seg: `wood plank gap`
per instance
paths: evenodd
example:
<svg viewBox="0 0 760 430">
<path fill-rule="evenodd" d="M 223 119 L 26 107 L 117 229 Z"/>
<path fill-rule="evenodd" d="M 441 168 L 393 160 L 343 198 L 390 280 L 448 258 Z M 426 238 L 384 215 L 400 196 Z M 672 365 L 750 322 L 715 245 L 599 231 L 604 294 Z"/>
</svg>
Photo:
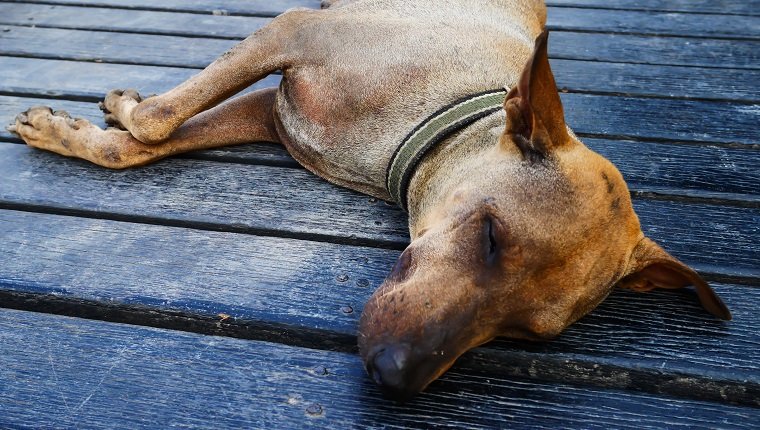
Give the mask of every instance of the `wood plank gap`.
<svg viewBox="0 0 760 430">
<path fill-rule="evenodd" d="M 586 90 L 576 90 L 569 88 L 563 87 L 557 89 L 563 93 L 593 95 L 623 97 L 631 97 L 649 99 L 684 100 L 706 102 L 726 102 L 735 104 L 752 105 L 760 103 L 760 99 L 737 99 L 714 97 L 673 96 L 665 94 L 656 94 L 634 93 L 610 91 Z"/>
<path fill-rule="evenodd" d="M 203 152 L 192 152 L 190 153 L 181 154 L 176 157 L 181 158 L 200 160 L 229 163 L 251 165 L 260 165 L 284 168 L 290 168 L 303 170 L 304 168 L 299 163 L 294 160 L 285 160 L 258 158 L 254 160 L 237 157 L 233 155 L 225 155 Z"/>
<path fill-rule="evenodd" d="M 707 69 L 730 70 L 738 69 L 741 70 L 760 70 L 760 67 L 732 67 L 708 65 L 677 64 L 640 61 L 626 61 L 618 60 L 614 61 L 606 60 L 602 61 L 594 59 L 580 58 L 568 56 L 561 56 L 555 55 L 550 56 L 550 59 L 571 60 L 601 63 L 622 64 L 647 65 L 652 66 L 672 66 L 685 67 L 699 69 Z M 57 60 L 61 58 L 53 58 Z M 572 32 L 575 33 L 582 33 L 580 32 Z M 675 36 L 667 36 L 670 37 L 677 37 Z M 676 36 L 680 38 L 682 36 Z"/>
<path fill-rule="evenodd" d="M 135 34 L 153 36 L 171 36 L 195 39 L 213 39 L 239 41 L 244 40 L 238 37 L 219 35 L 200 34 L 186 33 L 174 31 L 157 31 L 118 29 L 120 30 L 109 30 L 85 27 L 67 26 L 61 26 L 42 24 L 7 23 L 0 25 L 4 27 L 19 27 L 32 28 L 55 29 L 93 32 L 104 33 Z"/>
<path fill-rule="evenodd" d="M 126 222 L 141 224 L 185 228 L 197 230 L 223 232 L 251 235 L 266 237 L 273 237 L 354 246 L 369 247 L 401 251 L 405 249 L 408 244 L 407 240 L 402 240 L 341 237 L 315 233 L 295 232 L 283 230 L 225 224 L 209 222 L 191 221 L 135 215 L 127 215 L 104 211 L 98 211 L 21 203 L 0 200 L 0 209 L 37 213 Z"/>
<path fill-rule="evenodd" d="M 674 13 L 696 15 L 712 15 L 735 16 L 760 16 L 760 13 L 749 13 L 725 12 L 693 11 L 678 9 L 650 8 L 640 8 L 613 6 L 609 6 L 605 7 L 580 4 L 555 3 L 550 1 L 546 1 L 547 7 L 558 8 L 568 8 L 583 9 L 598 10 L 621 11 L 640 12 L 663 13 Z"/>
<path fill-rule="evenodd" d="M 144 305 L 114 304 L 101 301 L 94 301 L 43 293 L 34 293 L 0 289 L 0 307 L 5 308 L 103 321 L 167 329 L 201 334 L 271 342 L 292 346 L 331 351 L 357 353 L 356 336 L 334 331 L 314 328 L 299 327 L 263 320 L 227 318 L 222 314 L 216 317 L 157 308 Z"/>
<path fill-rule="evenodd" d="M 651 137 L 640 137 L 632 135 L 618 134 L 609 134 L 591 133 L 575 132 L 576 136 L 583 138 L 592 138 L 614 140 L 626 140 L 640 142 L 679 144 L 684 144 L 700 146 L 715 146 L 733 149 L 756 150 L 760 149 L 760 142 L 752 144 L 733 142 L 715 142 L 699 140 L 687 140 Z"/>
<path fill-rule="evenodd" d="M 596 30 L 568 27 L 561 27 L 554 25 L 547 25 L 547 29 L 553 32 L 566 32 L 592 34 L 606 34 L 628 36 L 633 36 L 657 38 L 680 38 L 704 40 L 718 40 L 741 41 L 759 41 L 760 37 L 735 35 L 731 36 L 723 35 L 699 35 L 679 34 L 665 33 L 654 31 L 646 32 L 624 31 Z M 53 29 L 58 27 L 49 27 Z"/>
<path fill-rule="evenodd" d="M 106 61 L 96 58 L 63 58 L 58 56 L 39 54 L 30 54 L 15 52 L 17 53 L 2 53 L 0 56 L 8 57 L 51 60 L 62 60 L 86 63 L 109 64 L 118 64 L 144 66 L 169 67 L 196 70 L 201 70 L 204 68 L 182 64 L 168 63 L 152 63 L 125 61 L 127 60 L 121 61 L 110 60 Z"/>
<path fill-rule="evenodd" d="M 729 206 L 749 208 L 760 208 L 760 196 L 754 195 L 727 193 L 709 193 L 700 191 L 667 189 L 669 190 L 649 190 L 634 183 L 630 182 L 628 184 L 632 198 L 686 203 L 695 204 L 706 204 L 718 206 Z"/>
</svg>

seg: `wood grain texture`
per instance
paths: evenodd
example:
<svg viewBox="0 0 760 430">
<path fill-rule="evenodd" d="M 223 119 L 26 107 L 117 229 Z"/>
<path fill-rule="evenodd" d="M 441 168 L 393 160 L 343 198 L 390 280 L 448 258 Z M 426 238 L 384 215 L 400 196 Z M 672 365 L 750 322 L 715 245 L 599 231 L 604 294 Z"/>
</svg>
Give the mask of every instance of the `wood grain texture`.
<svg viewBox="0 0 760 430">
<path fill-rule="evenodd" d="M 760 36 L 760 17 L 752 16 L 717 15 L 665 12 L 638 11 L 562 7 L 549 7 L 546 26 L 551 30 L 605 32 L 624 34 L 640 34 L 666 36 L 686 36 L 708 38 L 725 38 L 757 40 Z"/>
<path fill-rule="evenodd" d="M 100 428 L 170 427 L 321 428 L 417 428 L 422 425 L 458 428 L 491 428 L 496 427 L 554 429 L 560 426 L 591 428 L 685 428 L 751 428 L 758 415 L 757 409 L 654 397 L 623 392 L 580 388 L 559 384 L 538 384 L 507 377 L 474 375 L 465 367 L 456 369 L 432 385 L 427 393 L 402 406 L 383 400 L 366 377 L 359 359 L 352 355 L 225 338 L 198 335 L 39 314 L 0 310 L 0 338 L 6 350 L 0 358 L 0 376 L 5 383 L 0 388 L 0 425 L 9 426 Z"/>
<path fill-rule="evenodd" d="M 219 37 L 240 39 L 246 37 L 271 21 L 271 18 L 240 16 L 224 16 L 208 14 L 151 11 L 143 10 L 127 10 L 108 8 L 84 7 L 74 7 L 39 4 L 0 3 L 0 25 L 9 24 L 55 28 L 169 35 Z"/>
<path fill-rule="evenodd" d="M 684 98 L 714 100 L 737 100 L 743 102 L 760 102 L 760 89 L 756 84 L 760 78 L 760 72 L 751 70 L 704 69 L 697 71 L 692 67 L 642 65 L 569 60 L 552 60 L 552 67 L 556 76 L 559 89 L 564 92 L 584 92 L 647 96 L 663 98 Z M 0 92 L 10 94 L 38 95 L 80 99 L 85 98 L 99 99 L 112 88 L 136 88 L 148 94 L 163 92 L 179 84 L 197 72 L 193 69 L 183 68 L 115 64 L 0 56 Z M 587 76 L 594 76 L 598 79 L 589 80 Z"/>
<path fill-rule="evenodd" d="M 688 100 L 647 99 L 643 98 L 602 96 L 579 94 L 563 94 L 562 99 L 567 124 L 579 134 L 603 135 L 639 139 L 659 139 L 739 145 L 754 148 L 760 148 L 757 132 L 754 126 L 760 118 L 760 104 L 752 104 L 746 105 L 727 102 L 708 102 Z"/>
<path fill-rule="evenodd" d="M 581 140 L 589 147 L 609 159 L 620 169 L 630 188 L 635 192 L 650 192 L 673 195 L 698 197 L 711 195 L 717 198 L 732 198 L 738 201 L 758 201 L 758 184 L 760 184 L 760 158 L 755 151 L 725 147 L 670 143 L 666 144 L 650 142 L 585 138 Z"/>
<path fill-rule="evenodd" d="M 349 190 L 333 186 L 302 169 L 249 165 L 232 165 L 201 160 L 175 159 L 133 170 L 117 171 L 95 168 L 81 160 L 68 160 L 21 145 L 3 144 L 0 149 L 0 200 L 6 204 L 54 208 L 58 211 L 84 211 L 90 216 L 156 220 L 176 225 L 190 225 L 260 234 L 273 234 L 345 243 L 370 244 L 398 249 L 403 248 L 408 240 L 405 214 L 395 207 Z M 642 222 L 645 232 L 679 257 L 703 271 L 734 277 L 760 277 L 757 264 L 760 254 L 754 243 L 760 232 L 760 208 L 733 208 L 729 211 L 720 206 L 662 201 L 636 200 L 634 206 Z"/>
<path fill-rule="evenodd" d="M 211 15 L 215 10 L 217 13 L 242 14 L 260 16 L 275 16 L 291 8 L 298 7 L 305 7 L 315 9 L 320 8 L 320 0 L 226 0 L 222 1 L 206 0 L 166 0 L 159 2 L 151 0 L 130 0 L 126 1 L 118 0 L 6 0 L 12 3 L 30 3 L 75 6 L 100 7 L 119 9 L 180 12 L 204 12 Z"/>
<path fill-rule="evenodd" d="M 65 6 L 45 4 L 33 4 L 5 3 L 0 5 L 0 24 L 32 25 L 46 27 L 123 32 L 241 38 L 267 23 L 270 19 L 248 16 L 223 16 L 210 14 L 214 9 L 207 10 L 205 14 L 145 10 Z M 551 30 L 581 31 L 701 37 L 745 39 L 760 39 L 760 18 L 751 16 L 736 16 L 630 11 L 561 7 L 557 8 L 549 7 L 547 27 Z M 251 6 L 261 6 L 253 4 L 246 8 L 226 12 L 260 15 L 268 15 Z M 183 9 L 183 4 L 178 4 L 179 9 Z"/>
<path fill-rule="evenodd" d="M 727 68 L 758 69 L 760 62 L 760 54 L 756 48 L 756 42 L 748 40 L 699 39 L 683 37 L 664 37 L 587 33 L 580 33 L 565 31 L 551 33 L 549 45 L 549 55 L 554 58 L 648 64 Z"/>
<path fill-rule="evenodd" d="M 732 14 L 756 16 L 760 14 L 760 2 L 755 0 L 634 0 L 548 0 L 546 4 L 554 6 L 568 6 L 622 10 L 635 10 L 702 13 Z"/>
<path fill-rule="evenodd" d="M 184 37 L 58 29 L 54 28 L 36 28 L 6 25 L 0 35 L 0 55 L 30 56 L 44 58 L 136 64 L 188 67 L 204 67 L 235 44 L 236 40 L 192 38 Z M 548 54 L 553 58 L 646 64 L 692 66 L 748 69 L 757 70 L 760 59 L 754 41 L 734 40 L 699 39 L 680 37 L 661 37 L 557 31 L 552 34 Z"/>
</svg>

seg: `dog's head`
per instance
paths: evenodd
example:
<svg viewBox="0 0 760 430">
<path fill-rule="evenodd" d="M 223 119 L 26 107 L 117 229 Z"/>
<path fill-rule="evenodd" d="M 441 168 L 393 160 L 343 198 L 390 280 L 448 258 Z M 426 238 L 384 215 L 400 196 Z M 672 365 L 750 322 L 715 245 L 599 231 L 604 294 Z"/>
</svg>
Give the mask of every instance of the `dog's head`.
<svg viewBox="0 0 760 430">
<path fill-rule="evenodd" d="M 449 368 L 462 353 L 498 336 L 528 339 L 550 339 L 596 307 L 616 285 L 644 291 L 655 287 L 678 288 L 693 284 L 704 307 L 719 318 L 731 319 L 728 309 L 696 272 L 671 256 L 643 234 L 631 203 L 628 189 L 619 171 L 607 160 L 585 147 L 566 127 L 563 111 L 547 56 L 547 33 L 538 37 L 535 50 L 518 82 L 505 101 L 507 123 L 504 133 L 494 140 L 492 147 L 460 163 L 451 176 L 467 177 L 418 221 L 409 247 L 403 252 L 388 278 L 367 303 L 360 323 L 359 348 L 369 373 L 391 396 L 402 400 L 420 391 Z"/>
</svg>

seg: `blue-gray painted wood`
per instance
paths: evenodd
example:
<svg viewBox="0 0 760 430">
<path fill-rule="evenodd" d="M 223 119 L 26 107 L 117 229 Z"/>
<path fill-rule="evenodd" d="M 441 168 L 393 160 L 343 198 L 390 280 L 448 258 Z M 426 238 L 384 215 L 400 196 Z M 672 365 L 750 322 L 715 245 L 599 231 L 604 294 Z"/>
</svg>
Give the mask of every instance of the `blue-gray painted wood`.
<svg viewBox="0 0 760 430">
<path fill-rule="evenodd" d="M 547 28 L 553 30 L 603 32 L 668 36 L 684 36 L 708 38 L 724 38 L 757 40 L 760 36 L 760 17 L 750 16 L 718 15 L 665 12 L 614 10 L 564 7 L 548 7 Z"/>
<path fill-rule="evenodd" d="M 190 38 L 186 37 L 42 28 L 5 25 L 0 33 L 0 55 L 33 56 L 32 57 L 135 64 L 187 67 L 204 67 L 235 44 L 237 40 Z M 723 40 L 682 37 L 661 37 L 558 31 L 552 34 L 548 52 L 552 58 L 647 64 L 733 68 L 758 70 L 760 59 L 754 40 Z"/>
<path fill-rule="evenodd" d="M 59 211 L 86 211 L 89 216 L 138 219 L 148 218 L 181 225 L 206 225 L 211 228 L 300 237 L 326 241 L 372 244 L 400 249 L 409 241 L 405 215 L 395 207 L 352 191 L 334 186 L 302 169 L 249 165 L 236 165 L 189 159 L 172 159 L 137 169 L 114 171 L 95 167 L 86 161 L 69 159 L 16 144 L 0 144 L 0 200 L 5 204 L 55 208 Z M 727 208 L 720 206 L 644 200 L 638 199 L 634 204 L 645 232 L 685 261 L 704 271 L 727 276 L 760 277 L 760 250 L 754 245 L 760 231 L 760 208 Z"/>
<path fill-rule="evenodd" d="M 237 38 L 238 39 L 246 37 L 271 21 L 271 18 L 239 16 L 226 16 L 207 14 L 114 9 L 110 8 L 76 7 L 11 3 L 0 3 L 0 26 L 5 24 L 30 25 L 40 27 L 152 34 Z"/>
<path fill-rule="evenodd" d="M 31 3 L 74 6 L 103 7 L 116 9 L 162 11 L 175 12 L 179 11 L 190 12 L 204 12 L 210 15 L 214 13 L 221 14 L 242 14 L 257 16 L 275 16 L 291 8 L 298 7 L 305 7 L 315 9 L 320 7 L 320 0 L 227 0 L 220 1 L 210 0 L 164 0 L 159 2 L 151 0 L 19 0 L 6 0 L 12 3 Z"/>
<path fill-rule="evenodd" d="M 561 31 L 551 33 L 549 45 L 549 55 L 555 58 L 647 64 L 750 69 L 758 70 L 760 62 L 760 54 L 756 48 L 758 42 L 751 40 L 729 40 L 703 39 L 684 37 L 661 37 L 614 34 L 583 33 Z"/>
<path fill-rule="evenodd" d="M 207 14 L 138 10 L 34 4 L 5 3 L 0 5 L 0 24 L 34 25 L 40 27 L 63 28 L 120 32 L 238 38 L 244 37 L 270 20 L 264 18 L 245 16 L 226 16 Z M 549 7 L 547 25 L 550 30 L 582 31 L 722 38 L 747 39 L 760 39 L 760 17 L 628 11 L 561 7 L 557 8 Z M 260 9 L 247 9 L 239 12 L 260 15 Z"/>
<path fill-rule="evenodd" d="M 466 366 L 459 366 L 431 386 L 427 393 L 402 406 L 385 401 L 368 381 L 357 356 L 271 344 L 23 312 L 2 310 L 0 314 L 0 337 L 3 350 L 0 361 L 0 425 L 12 427 L 140 428 L 148 427 L 337 428 L 418 428 L 422 425 L 458 428 L 510 428 L 553 429 L 566 426 L 577 428 L 752 428 L 760 415 L 759 409 L 647 396 L 634 393 L 574 387 L 562 384 L 538 384 L 511 377 L 478 375 Z"/>
<path fill-rule="evenodd" d="M 118 424 L 198 424 L 210 416 L 229 426 L 249 426 L 251 403 L 260 405 L 257 425 L 266 427 L 388 425 L 415 426 L 431 421 L 454 426 L 522 426 L 526 417 L 531 427 L 621 427 L 634 421 L 636 427 L 730 427 L 758 421 L 757 409 L 727 407 L 723 402 L 757 406 L 760 395 L 757 311 L 760 291 L 753 287 L 720 284 L 715 287 L 734 311 L 735 321 L 722 324 L 703 313 L 691 292 L 613 293 L 605 303 L 553 342 L 538 344 L 500 340 L 470 353 L 412 409 L 374 408 L 377 396 L 353 355 L 223 339 L 254 350 L 234 354 L 227 348 L 197 366 L 187 363 L 199 350 L 178 345 L 173 336 L 189 336 L 213 350 L 217 338 L 128 327 L 76 320 L 52 334 L 58 317 L 14 312 L 11 325 L 0 323 L 0 352 L 12 351 L 23 357 L 0 369 L 12 369 L 13 395 L 0 388 L 0 418 L 12 416 L 32 426 L 77 424 L 53 414 L 64 409 L 108 428 Z M 10 155 L 0 165 L 4 208 L 74 214 L 78 217 L 0 210 L 0 305 L 336 350 L 352 350 L 360 307 L 389 268 L 399 251 L 331 243 L 348 242 L 399 248 L 406 242 L 403 215 L 386 205 L 323 183 L 294 166 L 283 150 L 271 145 L 209 151 L 121 175 L 6 143 Z M 757 2 L 575 0 L 582 9 L 559 7 L 550 10 L 550 25 L 556 29 L 551 41 L 559 87 L 578 94 L 563 95 L 569 121 L 590 145 L 620 165 L 636 195 L 712 203 L 694 204 L 636 199 L 644 229 L 675 254 L 713 278 L 757 284 L 759 272 L 756 148 L 758 51 L 751 41 L 713 40 L 705 38 L 757 38 L 757 19 L 719 14 L 755 11 Z M 94 0 L 110 10 L 0 3 L 1 19 L 27 27 L 29 16 L 41 26 L 99 29 L 107 32 L 11 27 L 0 33 L 0 51 L 9 46 L 14 55 L 142 64 L 171 64 L 173 68 L 0 57 L 1 92 L 32 97 L 2 97 L 0 107 L 3 123 L 38 95 L 92 100 L 112 87 L 169 88 L 226 50 L 219 37 L 243 37 L 266 19 L 177 13 L 215 10 L 253 16 L 271 16 L 294 4 L 317 7 L 317 1 L 289 2 L 170 0 L 165 2 Z M 310 410 L 300 397 L 276 398 L 278 392 L 310 378 L 289 365 L 303 353 L 348 359 L 348 379 L 302 390 L 322 400 L 329 391 L 339 396 Z M 44 103 L 98 117 L 93 105 L 57 99 Z M 328 202 L 306 216 L 306 197 L 308 187 L 317 190 Z M 719 15 L 642 13 L 619 9 L 708 11 Z M 690 37 L 647 37 L 600 34 L 596 32 L 667 34 Z M 566 387 L 565 383 L 624 389 L 626 393 Z M 43 380 L 76 374 L 53 391 Z M 112 32 L 191 34 L 209 39 Z M 31 405 L 50 406 L 51 414 L 33 416 Z M 637 395 L 634 391 L 681 397 L 679 401 Z M 38 3 L 81 4 L 78 0 L 46 0 Z M 543 382 L 525 385 L 508 374 Z M 135 400 L 119 409 L 114 398 Z M 278 409 L 285 404 L 298 407 L 287 414 Z M 335 213 L 340 231 L 326 221 Z M 293 208 L 287 190 L 298 190 Z M 104 379 L 92 378 L 92 370 L 103 370 Z M 127 356 L 130 367 L 123 369 L 118 359 Z M 707 399 L 715 403 L 696 403 L 682 399 Z M 553 403 L 535 394 L 550 392 Z M 55 395 L 70 395 L 72 406 Z M 52 372 L 46 364 L 63 364 Z M 101 348 L 104 339 L 118 340 Z"/>
<path fill-rule="evenodd" d="M 594 9 L 635 10 L 676 12 L 730 14 L 755 16 L 760 15 L 760 2 L 756 0 L 547 0 L 547 5 L 558 6 L 585 7 Z"/>
</svg>

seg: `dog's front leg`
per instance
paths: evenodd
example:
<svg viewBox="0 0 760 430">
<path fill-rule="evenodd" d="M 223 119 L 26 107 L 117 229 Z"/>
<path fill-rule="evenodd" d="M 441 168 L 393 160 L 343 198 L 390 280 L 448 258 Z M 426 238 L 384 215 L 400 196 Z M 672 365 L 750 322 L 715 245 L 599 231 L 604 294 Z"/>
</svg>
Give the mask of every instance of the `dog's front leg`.
<svg viewBox="0 0 760 430">
<path fill-rule="evenodd" d="M 298 45 L 291 42 L 297 39 L 294 35 L 306 20 L 311 19 L 321 11 L 293 10 L 277 17 L 270 23 L 247 38 L 220 57 L 202 71 L 185 82 L 163 94 L 142 100 L 135 90 L 114 90 L 107 95 L 102 105 L 108 122 L 127 130 L 139 141 L 150 144 L 163 141 L 186 120 L 228 98 L 267 75 L 292 63 L 297 56 Z"/>
<path fill-rule="evenodd" d="M 275 128 L 273 111 L 277 88 L 269 88 L 235 98 L 197 115 L 182 125 L 166 140 L 157 144 L 145 144 L 131 136 L 129 132 L 112 128 L 104 130 L 85 120 L 72 118 L 64 111 L 53 112 L 49 107 L 36 107 L 19 115 L 10 130 L 20 135 L 30 146 L 55 152 L 62 155 L 86 159 L 101 166 L 117 169 L 143 165 L 170 155 L 188 151 L 257 141 L 280 142 Z"/>
</svg>

